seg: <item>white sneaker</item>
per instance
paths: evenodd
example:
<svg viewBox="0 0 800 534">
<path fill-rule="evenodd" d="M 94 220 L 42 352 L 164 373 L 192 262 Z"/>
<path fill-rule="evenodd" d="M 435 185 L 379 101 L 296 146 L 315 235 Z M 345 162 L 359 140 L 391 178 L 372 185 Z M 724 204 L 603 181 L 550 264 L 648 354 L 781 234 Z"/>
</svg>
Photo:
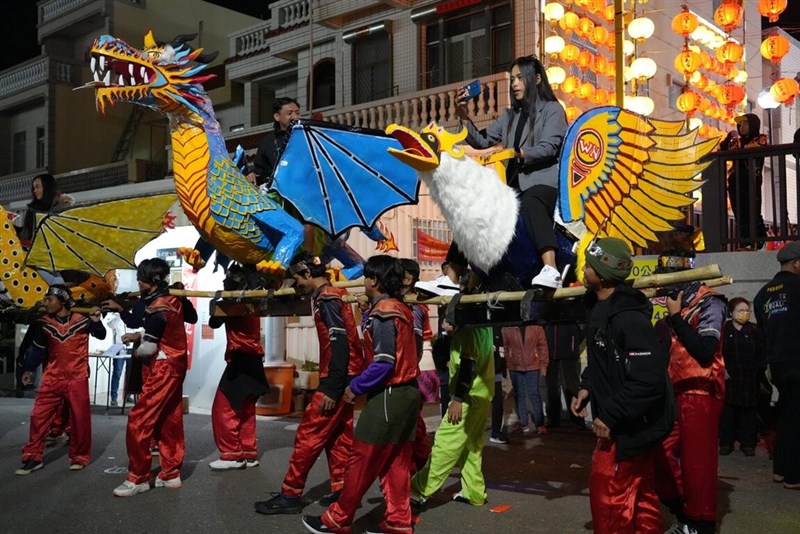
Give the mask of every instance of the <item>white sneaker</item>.
<svg viewBox="0 0 800 534">
<path fill-rule="evenodd" d="M 260 464 L 259 460 L 257 459 L 247 459 L 246 461 L 245 459 L 246 468 L 250 468 L 259 466 Z"/>
<path fill-rule="evenodd" d="M 150 486 L 147 482 L 139 484 L 136 484 L 126 479 L 122 484 L 113 490 L 113 494 L 118 497 L 130 497 L 150 490 Z"/>
<path fill-rule="evenodd" d="M 416 506 L 421 506 L 425 504 L 427 502 L 428 498 L 423 496 L 416 493 L 412 490 L 410 498 L 410 503 Z"/>
<path fill-rule="evenodd" d="M 179 476 L 173 479 L 165 480 L 157 476 L 155 480 L 155 488 L 165 488 L 176 489 L 182 487 L 182 482 Z"/>
<path fill-rule="evenodd" d="M 533 278 L 532 283 L 533 286 L 541 286 L 556 289 L 561 288 L 563 283 L 560 272 L 556 269 L 548 265 L 545 265 L 538 275 Z"/>
<path fill-rule="evenodd" d="M 691 534 L 692 532 L 696 533 L 696 530 L 688 528 L 690 527 L 677 519 L 675 519 L 673 525 L 663 534 Z"/>
<path fill-rule="evenodd" d="M 213 470 L 217 470 L 222 471 L 226 470 L 243 469 L 247 467 L 245 460 L 224 460 L 220 459 L 215 461 L 210 462 L 209 467 Z"/>
<path fill-rule="evenodd" d="M 459 292 L 459 286 L 451 281 L 449 277 L 445 275 L 442 275 L 430 281 L 419 281 L 415 283 L 415 288 L 426 293 L 439 296 L 452 296 Z"/>
</svg>

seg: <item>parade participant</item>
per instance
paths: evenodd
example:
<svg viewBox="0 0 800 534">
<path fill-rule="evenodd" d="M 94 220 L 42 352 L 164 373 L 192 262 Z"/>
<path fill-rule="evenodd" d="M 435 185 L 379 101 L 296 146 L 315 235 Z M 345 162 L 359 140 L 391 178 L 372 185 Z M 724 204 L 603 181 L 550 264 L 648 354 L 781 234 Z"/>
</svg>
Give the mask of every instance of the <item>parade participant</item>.
<svg viewBox="0 0 800 534">
<path fill-rule="evenodd" d="M 726 313 L 726 305 L 724 297 L 700 282 L 686 282 L 675 287 L 676 293 L 666 297 L 668 315 L 657 323 L 656 328 L 661 338 L 670 342 L 669 375 L 673 385 L 678 411 L 678 417 L 656 460 L 656 480 L 658 496 L 675 516 L 675 522 L 668 533 L 714 533 L 716 528 L 718 490 L 717 486 L 719 423 L 725 395 L 725 369 L 721 351 L 721 330 Z M 694 267 L 694 252 L 687 250 L 670 250 L 659 256 L 655 273 L 676 272 Z"/>
<path fill-rule="evenodd" d="M 57 411 L 62 410 L 62 403 L 68 405 L 71 429 L 68 456 L 71 471 L 83 469 L 89 463 L 91 454 L 91 416 L 88 386 L 89 367 L 88 358 L 89 335 L 103 340 L 107 333 L 101 322 L 100 309 L 93 307 L 88 318 L 69 310 L 72 304 L 69 290 L 64 285 L 53 285 L 48 288 L 44 301 L 46 315 L 39 320 L 32 344 L 27 356 L 22 380 L 25 385 L 32 383 L 34 370 L 48 357 L 49 361 L 32 409 L 30 425 L 29 440 L 23 448 L 22 467 L 16 471 L 16 475 L 27 475 L 43 467 L 43 455 L 46 437 Z"/>
<path fill-rule="evenodd" d="M 361 374 L 354 378 L 345 390 L 344 400 L 351 403 L 357 395 L 367 394 L 367 399 L 355 429 L 352 452 L 347 464 L 344 484 L 339 499 L 328 508 L 322 516 L 305 516 L 302 523 L 312 533 L 340 532 L 349 533 L 357 509 L 363 496 L 376 478 L 380 479 L 386 503 L 386 510 L 379 532 L 408 533 L 412 532 L 410 501 L 410 473 L 412 465 L 412 449 L 419 408 L 420 395 L 416 383 L 418 371 L 413 326 L 413 315 L 408 306 L 398 299 L 402 287 L 403 271 L 399 261 L 386 254 L 368 258 L 364 272 L 365 293 L 371 299 L 372 305 L 365 333 L 365 354 L 369 365 Z"/>
<path fill-rule="evenodd" d="M 494 391 L 494 338 L 492 327 L 460 327 L 451 332 L 453 336 L 450 351 L 450 388 L 451 400 L 445 417 L 436 433 L 429 462 L 412 479 L 412 501 L 422 505 L 430 496 L 441 488 L 455 466 L 460 467 L 462 489 L 453 495 L 454 500 L 478 506 L 485 504 L 487 497 L 482 467 L 482 453 L 484 446 L 484 433 Z M 463 276 L 460 284 L 462 292 L 466 292 L 473 273 L 468 270 Z"/>
<path fill-rule="evenodd" d="M 320 382 L 303 414 L 295 435 L 294 447 L 280 493 L 270 500 L 255 503 L 256 512 L 269 515 L 298 513 L 303 509 L 302 494 L 310 471 L 322 451 L 326 451 L 330 477 L 330 493 L 319 500 L 322 505 L 329 505 L 338 499 L 345 479 L 345 470 L 353 442 L 353 405 L 343 398 L 348 382 L 364 368 L 364 357 L 352 307 L 342 300 L 347 290 L 334 287 L 329 281 L 325 266 L 318 257 L 303 252 L 290 268 L 297 292 L 311 295 L 312 309 L 320 347 Z"/>
<path fill-rule="evenodd" d="M 560 426 L 562 408 L 561 401 L 561 391 L 568 409 L 572 398 L 577 395 L 581 371 L 580 353 L 584 337 L 582 325 L 572 324 L 553 324 L 545 327 L 548 349 L 550 357 L 546 379 L 547 387 L 546 414 L 549 428 Z M 575 427 L 581 430 L 586 430 L 585 420 L 570 413 L 570 417 Z"/>
<path fill-rule="evenodd" d="M 272 103 L 272 109 L 274 122 L 272 131 L 268 133 L 263 137 L 256 154 L 253 170 L 248 174 L 247 179 L 252 183 L 259 186 L 263 184 L 267 187 L 271 187 L 271 175 L 288 142 L 290 121 L 300 118 L 300 110 L 298 102 L 290 97 L 279 97 Z"/>
<path fill-rule="evenodd" d="M 155 480 L 155 487 L 178 488 L 182 486 L 180 473 L 185 451 L 182 403 L 182 386 L 188 365 L 187 344 L 184 323 L 183 299 L 169 295 L 167 284 L 170 268 L 167 262 L 159 258 L 141 261 L 137 269 L 137 279 L 142 297 L 146 302 L 144 313 L 144 332 L 133 356 L 142 359 L 143 386 L 139 399 L 129 414 L 126 435 L 126 442 L 129 460 L 128 478 L 114 490 L 114 496 L 129 497 L 150 490 L 150 474 L 152 459 L 150 447 L 152 438 L 157 435 L 160 455 L 160 471 Z"/>
<path fill-rule="evenodd" d="M 557 244 L 554 232 L 554 213 L 558 192 L 558 158 L 567 128 L 565 113 L 554 94 L 540 59 L 530 56 L 517 58 L 511 65 L 510 99 L 512 107 L 504 111 L 498 119 L 484 130 L 479 130 L 468 118 L 465 88 L 457 94 L 457 113 L 468 132 L 466 140 L 473 148 L 488 148 L 500 143 L 506 148 L 514 148 L 517 157 L 511 160 L 506 171 L 507 183 L 519 192 L 521 215 L 544 264 L 542 271 L 532 280 L 532 284 L 555 288 L 562 287 L 561 274 L 556 265 Z"/>
<path fill-rule="evenodd" d="M 227 342 L 225 355 L 226 365 L 212 405 L 211 418 L 214 439 L 221 457 L 208 465 L 211 469 L 220 471 L 258 466 L 256 427 L 256 400 L 268 392 L 269 388 L 263 366 L 264 351 L 261 341 L 261 316 L 253 315 L 209 317 L 208 326 L 215 329 L 225 324 Z M 243 268 L 237 264 L 229 265 L 223 285 L 225 291 L 243 291 L 248 289 L 247 277 Z"/>
<path fill-rule="evenodd" d="M 27 250 L 31 246 L 36 227 L 36 213 L 47 213 L 64 210 L 74 204 L 74 199 L 69 195 L 62 194 L 58 189 L 57 181 L 52 174 L 44 173 L 34 177 L 31 183 L 32 200 L 27 205 L 27 209 L 24 216 L 14 219 L 14 223 L 23 248 Z"/>
<path fill-rule="evenodd" d="M 753 305 L 757 321 L 765 333 L 767 360 L 772 380 L 779 393 L 777 431 L 773 463 L 773 482 L 783 483 L 784 488 L 794 490 L 800 489 L 800 456 L 797 452 L 797 445 L 800 441 L 800 242 L 787 243 L 776 255 L 781 269 L 756 295 Z"/>
<path fill-rule="evenodd" d="M 675 417 L 675 406 L 667 375 L 667 347 L 658 341 L 651 322 L 652 306 L 642 293 L 624 284 L 633 266 L 630 248 L 621 240 L 609 237 L 596 240 L 587 247 L 584 271 L 584 284 L 587 288 L 587 344 L 588 364 L 583 373 L 580 388 L 571 402 L 571 411 L 575 417 L 586 417 L 586 403 L 591 399 L 594 432 L 598 439 L 592 458 L 589 493 L 594 532 L 611 534 L 662 533 L 662 523 L 658 500 L 655 490 L 654 459 L 661 441 L 669 432 Z"/>
</svg>

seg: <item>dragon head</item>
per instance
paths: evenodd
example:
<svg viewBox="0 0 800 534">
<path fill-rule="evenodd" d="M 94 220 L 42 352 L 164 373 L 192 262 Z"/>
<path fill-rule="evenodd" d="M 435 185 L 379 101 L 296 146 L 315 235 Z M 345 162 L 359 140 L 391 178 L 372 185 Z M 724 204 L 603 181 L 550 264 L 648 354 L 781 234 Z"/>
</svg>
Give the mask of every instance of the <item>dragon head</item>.
<svg viewBox="0 0 800 534">
<path fill-rule="evenodd" d="M 110 35 L 104 35 L 95 40 L 90 49 L 90 66 L 94 80 L 83 86 L 96 88 L 96 104 L 99 111 L 104 112 L 107 105 L 120 101 L 138 104 L 166 113 L 187 113 L 191 115 L 201 115 L 201 107 L 208 97 L 201 84 L 215 75 L 199 75 L 207 65 L 216 58 L 217 53 L 204 54 L 202 49 L 194 49 L 186 43 L 196 35 L 179 35 L 169 43 L 159 43 L 155 39 L 151 30 L 145 34 L 143 50 L 139 50 Z M 191 65 L 192 60 L 198 64 Z"/>
<path fill-rule="evenodd" d="M 419 134 L 410 129 L 394 124 L 389 125 L 386 130 L 387 134 L 397 139 L 403 145 L 403 150 L 389 149 L 390 153 L 404 163 L 419 171 L 430 171 L 436 169 L 440 163 L 440 153 L 445 152 L 456 158 L 461 158 L 465 156 L 465 151 L 458 144 L 466 138 L 467 132 L 465 128 L 456 134 L 452 134 L 432 121 Z"/>
</svg>

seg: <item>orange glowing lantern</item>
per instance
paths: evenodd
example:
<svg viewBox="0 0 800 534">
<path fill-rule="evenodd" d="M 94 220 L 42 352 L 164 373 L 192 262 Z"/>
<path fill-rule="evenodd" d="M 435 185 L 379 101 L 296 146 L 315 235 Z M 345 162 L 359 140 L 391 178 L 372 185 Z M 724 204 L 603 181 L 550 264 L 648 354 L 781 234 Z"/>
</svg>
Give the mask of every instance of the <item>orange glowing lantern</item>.
<svg viewBox="0 0 800 534">
<path fill-rule="evenodd" d="M 758 6 L 759 12 L 763 17 L 767 17 L 770 22 L 775 22 L 778 20 L 779 16 L 786 8 L 788 4 L 788 0 L 760 0 Z"/>
<path fill-rule="evenodd" d="M 741 61 L 744 51 L 742 45 L 733 41 L 728 41 L 716 49 L 716 56 L 718 60 L 724 63 L 735 63 Z"/>
<path fill-rule="evenodd" d="M 608 65 L 608 61 L 603 55 L 599 55 L 595 57 L 594 67 L 594 71 L 598 73 L 605 74 Z"/>
<path fill-rule="evenodd" d="M 568 33 L 576 29 L 578 25 L 580 17 L 576 14 L 572 12 L 566 12 L 559 22 L 559 26 Z"/>
<path fill-rule="evenodd" d="M 796 80 L 789 78 L 780 78 L 774 83 L 770 89 L 770 93 L 776 101 L 788 105 L 792 104 L 796 95 L 800 92 L 800 85 Z"/>
<path fill-rule="evenodd" d="M 713 72 L 715 67 L 714 61 L 712 57 L 706 52 L 700 53 L 701 65 L 703 69 Z"/>
<path fill-rule="evenodd" d="M 737 67 L 733 65 L 729 65 L 728 67 L 729 67 L 728 71 L 725 75 L 725 77 L 729 80 L 734 80 L 739 76 L 740 72 L 740 71 Z"/>
<path fill-rule="evenodd" d="M 602 88 L 596 89 L 592 98 L 592 103 L 598 106 L 602 106 L 607 104 L 608 98 L 608 92 Z"/>
<path fill-rule="evenodd" d="M 566 94 L 570 94 L 576 91 L 580 85 L 580 81 L 575 75 L 567 76 L 561 84 L 561 90 Z"/>
<path fill-rule="evenodd" d="M 677 98 L 676 105 L 679 110 L 691 116 L 700 104 L 701 98 L 698 94 L 691 90 L 687 90 Z"/>
<path fill-rule="evenodd" d="M 613 3 L 608 5 L 607 5 L 603 11 L 603 17 L 606 21 L 610 22 L 614 22 L 615 18 L 615 9 Z"/>
<path fill-rule="evenodd" d="M 675 69 L 685 75 L 690 75 L 701 67 L 702 60 L 701 55 L 689 49 L 683 49 L 676 57 L 674 63 Z"/>
<path fill-rule="evenodd" d="M 559 54 L 562 61 L 566 63 L 574 63 L 578 58 L 580 54 L 580 51 L 576 45 L 569 44 L 565 46 L 563 50 Z"/>
<path fill-rule="evenodd" d="M 672 19 L 671 27 L 674 32 L 686 38 L 697 28 L 698 24 L 697 16 L 689 11 L 685 5 L 682 11 Z"/>
<path fill-rule="evenodd" d="M 779 63 L 784 56 L 789 52 L 790 46 L 788 39 L 780 34 L 776 34 L 768 37 L 761 43 L 760 51 L 763 57 L 770 60 L 773 63 Z"/>
<path fill-rule="evenodd" d="M 608 38 L 609 32 L 605 27 L 601 26 L 596 26 L 589 35 L 590 42 L 598 46 L 606 44 Z"/>
<path fill-rule="evenodd" d="M 698 89 L 703 90 L 705 89 L 709 82 L 709 80 L 705 75 L 701 75 L 695 84 L 695 85 Z"/>
<path fill-rule="evenodd" d="M 602 14 L 606 6 L 606 0 L 592 0 L 588 8 L 591 13 Z"/>
<path fill-rule="evenodd" d="M 741 24 L 743 9 L 735 0 L 723 0 L 723 2 L 716 10 L 714 14 L 714 21 L 728 33 Z"/>
<path fill-rule="evenodd" d="M 721 103 L 729 107 L 733 107 L 741 103 L 745 99 L 746 95 L 745 89 L 738 85 L 728 84 L 720 87 L 719 100 Z"/>
<path fill-rule="evenodd" d="M 607 61 L 607 65 L 605 73 L 608 78 L 613 80 L 616 76 L 616 61 Z"/>
<path fill-rule="evenodd" d="M 582 50 L 579 54 L 576 62 L 580 69 L 585 71 L 587 68 L 591 68 L 594 64 L 594 55 L 590 52 L 586 50 Z"/>
<path fill-rule="evenodd" d="M 580 17 L 578 26 L 575 30 L 576 34 L 582 37 L 588 37 L 594 29 L 596 25 L 590 19 L 585 17 Z"/>
<path fill-rule="evenodd" d="M 580 98 L 586 100 L 591 100 L 595 93 L 595 87 L 591 83 L 587 82 L 583 82 L 576 91 L 576 95 Z"/>
<path fill-rule="evenodd" d="M 617 105 L 616 98 L 616 91 L 612 91 L 608 93 L 608 97 L 607 104 L 610 105 Z"/>
<path fill-rule="evenodd" d="M 565 109 L 566 114 L 567 122 L 572 123 L 581 113 L 580 109 L 574 106 L 570 106 Z"/>
<path fill-rule="evenodd" d="M 698 134 L 703 137 L 708 137 L 709 131 L 709 126 L 704 123 L 699 127 Z"/>
</svg>

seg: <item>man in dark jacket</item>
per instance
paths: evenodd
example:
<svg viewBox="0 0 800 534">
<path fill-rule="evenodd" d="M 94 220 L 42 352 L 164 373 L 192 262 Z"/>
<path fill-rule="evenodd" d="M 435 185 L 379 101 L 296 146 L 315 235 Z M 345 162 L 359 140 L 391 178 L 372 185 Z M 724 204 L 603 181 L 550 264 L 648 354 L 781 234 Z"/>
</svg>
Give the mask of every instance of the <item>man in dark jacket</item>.
<svg viewBox="0 0 800 534">
<path fill-rule="evenodd" d="M 290 121 L 300 118 L 299 105 L 295 99 L 288 97 L 281 97 L 274 100 L 272 108 L 274 121 L 273 130 L 263 137 L 255 158 L 253 171 L 246 177 L 257 186 L 266 184 L 268 188 L 271 184 L 271 177 L 274 167 L 280 159 L 288 141 Z"/>
<path fill-rule="evenodd" d="M 667 350 L 658 340 L 651 322 L 652 306 L 643 294 L 626 286 L 624 282 L 632 268 L 631 252 L 626 243 L 616 238 L 601 238 L 587 247 L 584 283 L 589 290 L 587 294 L 587 343 L 588 365 L 582 376 L 581 388 L 571 404 L 573 416 L 586 416 L 585 407 L 591 396 L 593 416 L 593 430 L 598 439 L 593 456 L 590 480 L 590 500 L 594 533 L 636 532 L 641 533 L 659 533 L 663 532 L 659 503 L 655 490 L 654 458 L 660 442 L 668 435 L 675 417 L 674 401 L 667 376 Z"/>
<path fill-rule="evenodd" d="M 561 390 L 568 406 L 573 397 L 577 395 L 580 373 L 580 359 L 581 345 L 584 339 L 584 333 L 581 325 L 573 324 L 555 324 L 546 326 L 545 331 L 548 347 L 549 359 L 546 377 L 547 387 L 546 407 L 548 428 L 559 427 L 561 418 Z M 572 416 L 572 421 L 577 429 L 586 429 L 584 418 Z"/>
<path fill-rule="evenodd" d="M 756 295 L 753 306 L 758 324 L 764 329 L 766 341 L 766 354 L 772 380 L 779 392 L 779 410 L 773 469 L 773 481 L 783 483 L 785 489 L 800 489 L 800 457 L 796 447 L 800 440 L 800 242 L 791 242 L 776 254 L 782 268 Z"/>
</svg>

